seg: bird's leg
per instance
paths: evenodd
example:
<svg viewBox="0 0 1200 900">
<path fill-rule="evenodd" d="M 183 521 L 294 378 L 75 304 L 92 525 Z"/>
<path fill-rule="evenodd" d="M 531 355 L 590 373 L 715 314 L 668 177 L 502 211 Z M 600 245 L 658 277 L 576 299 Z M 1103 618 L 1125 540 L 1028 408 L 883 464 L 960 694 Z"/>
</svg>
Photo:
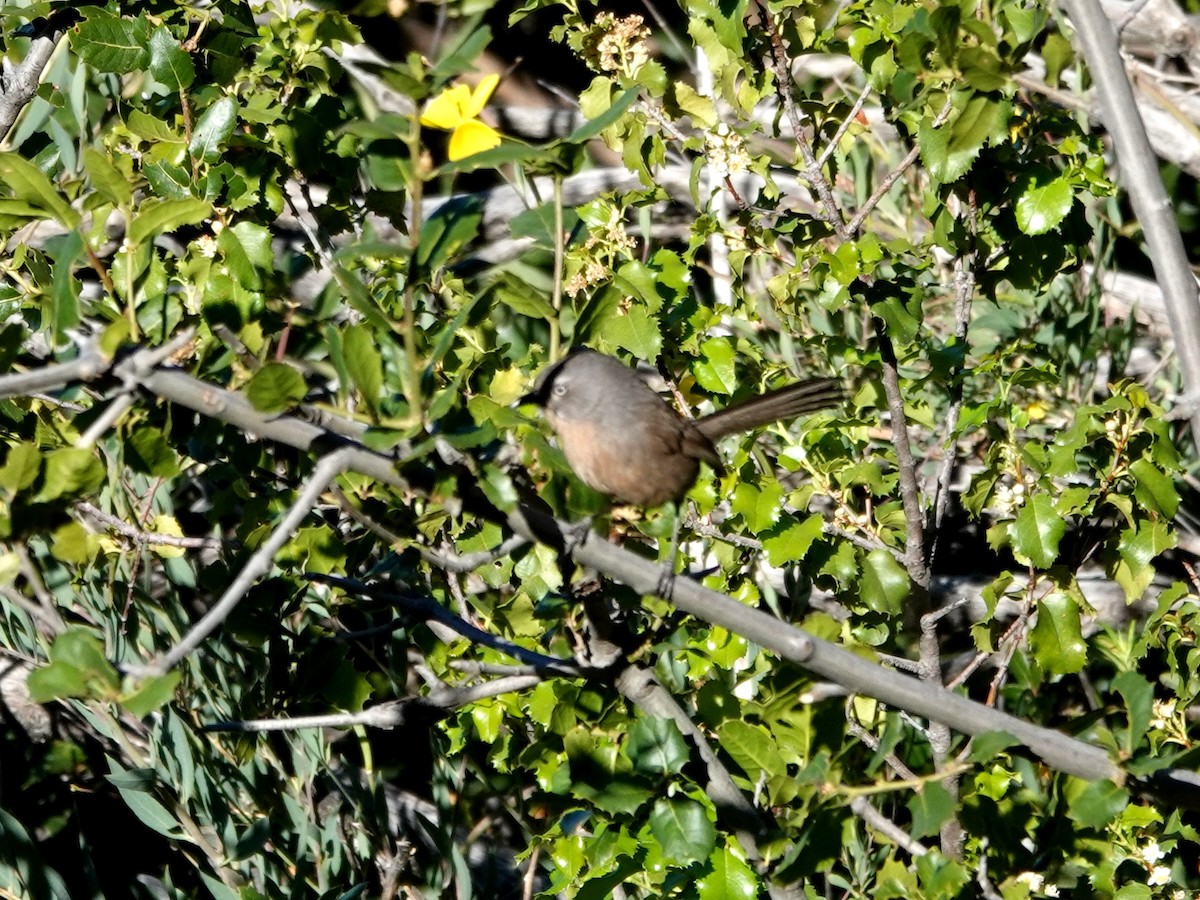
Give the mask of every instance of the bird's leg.
<svg viewBox="0 0 1200 900">
<path fill-rule="evenodd" d="M 590 515 L 570 524 L 562 529 L 563 549 L 568 556 L 573 555 L 574 551 L 583 545 L 591 533 L 593 527 L 595 516 Z"/>
<path fill-rule="evenodd" d="M 671 601 L 676 577 L 675 570 L 681 526 L 682 514 L 681 503 L 674 503 L 672 507 L 672 532 L 668 552 L 656 590 L 657 595 L 666 600 Z"/>
</svg>

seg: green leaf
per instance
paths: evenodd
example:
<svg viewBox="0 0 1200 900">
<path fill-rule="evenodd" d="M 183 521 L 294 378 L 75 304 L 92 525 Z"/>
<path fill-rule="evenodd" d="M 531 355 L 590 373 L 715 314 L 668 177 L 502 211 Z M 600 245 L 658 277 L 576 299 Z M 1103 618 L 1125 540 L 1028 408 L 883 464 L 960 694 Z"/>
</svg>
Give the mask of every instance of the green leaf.
<svg viewBox="0 0 1200 900">
<path fill-rule="evenodd" d="M 1066 531 L 1066 523 L 1055 508 L 1054 500 L 1049 494 L 1041 493 L 1034 496 L 1022 506 L 1013 522 L 1009 523 L 1008 530 L 1014 555 L 1022 565 L 1030 565 L 1043 569 L 1049 568 L 1057 561 L 1059 544 Z"/>
<path fill-rule="evenodd" d="M 55 638 L 49 653 L 50 665 L 32 671 L 27 679 L 32 700 L 39 703 L 66 697 L 88 697 L 107 698 L 115 694 L 119 686 L 119 675 L 105 656 L 103 644 L 90 630 L 80 627 L 71 627 Z"/>
<path fill-rule="evenodd" d="M 1159 513 L 1169 518 L 1173 518 L 1178 510 L 1180 499 L 1173 480 L 1165 474 L 1149 459 L 1143 457 L 1135 460 L 1130 464 L 1129 469 L 1135 480 L 1134 494 L 1140 503 L 1149 510 Z"/>
<path fill-rule="evenodd" d="M 913 838 L 921 838 L 938 833 L 941 826 L 948 821 L 955 811 L 954 799 L 943 785 L 937 782 L 928 782 L 911 796 L 907 804 L 912 817 L 912 823 L 909 828 Z"/>
<path fill-rule="evenodd" d="M 1082 635 L 1080 619 L 1080 607 L 1074 598 L 1060 591 L 1054 591 L 1039 600 L 1037 608 L 1037 620 L 1030 634 L 1031 648 L 1040 665 L 1053 674 L 1069 674 L 1080 672 L 1087 659 L 1087 646 Z"/>
<path fill-rule="evenodd" d="M 187 149 L 192 158 L 214 163 L 220 160 L 224 144 L 233 132 L 237 119 L 237 102 L 231 97 L 225 96 L 215 102 L 205 111 L 196 124 Z"/>
<path fill-rule="evenodd" d="M 302 402 L 308 391 L 303 377 L 295 368 L 283 363 L 268 363 L 256 372 L 246 387 L 246 395 L 253 407 L 260 412 L 275 413 L 286 411 Z"/>
<path fill-rule="evenodd" d="M 689 760 L 688 745 L 675 722 L 668 718 L 639 718 L 632 726 L 623 748 L 624 752 L 632 762 L 635 770 L 652 774 L 668 775 L 678 773 Z"/>
<path fill-rule="evenodd" d="M 177 200 L 150 198 L 142 203 L 131 221 L 128 232 L 129 243 L 136 246 L 158 235 L 170 232 L 181 226 L 197 224 L 210 216 L 212 212 L 212 204 L 198 199 L 187 199 Z"/>
<path fill-rule="evenodd" d="M 969 761 L 980 764 L 993 762 L 1003 752 L 1011 747 L 1020 746 L 1021 742 L 1007 731 L 991 731 L 975 736 L 971 741 Z"/>
<path fill-rule="evenodd" d="M 89 147 L 84 150 L 82 158 L 92 186 L 107 200 L 117 207 L 124 208 L 132 204 L 133 191 L 128 178 L 119 171 L 108 155 Z"/>
<path fill-rule="evenodd" d="M 715 845 L 716 831 L 703 806 L 697 802 L 683 796 L 669 799 L 660 799 L 655 803 L 650 816 L 650 830 L 666 858 L 679 865 L 685 865 L 705 859 L 712 853 Z"/>
<path fill-rule="evenodd" d="M 155 160 L 143 166 L 142 172 L 154 193 L 160 197 L 168 199 L 183 200 L 193 197 L 191 177 L 185 168 L 162 160 Z"/>
<path fill-rule="evenodd" d="M 189 54 L 183 50 L 179 42 L 166 27 L 159 27 L 152 34 L 149 44 L 150 57 L 149 68 L 152 75 L 157 79 L 170 91 L 178 92 L 191 85 L 195 77 L 195 69 Z"/>
<path fill-rule="evenodd" d="M 1069 800 L 1068 815 L 1072 821 L 1085 828 L 1102 829 L 1122 812 L 1130 804 L 1130 794 L 1107 779 L 1103 779 L 1086 784 L 1080 792 L 1069 791 Z M 1072 788 L 1079 783 L 1074 781 Z"/>
<path fill-rule="evenodd" d="M 727 847 L 716 850 L 709 860 L 711 871 L 697 882 L 697 887 L 699 900 L 752 900 L 759 895 L 759 881 L 754 872 L 744 859 Z"/>
<path fill-rule="evenodd" d="M 863 566 L 860 584 L 860 595 L 867 606 L 875 611 L 891 615 L 899 613 L 911 590 L 908 574 L 889 551 L 880 548 L 870 551 L 863 560 Z"/>
<path fill-rule="evenodd" d="M 769 778 L 786 773 L 786 765 L 772 737 L 763 726 L 736 719 L 731 719 L 722 723 L 717 730 L 722 750 L 728 754 L 751 780 L 757 783 L 764 774 Z"/>
<path fill-rule="evenodd" d="M 702 387 L 711 392 L 728 396 L 732 394 L 738 386 L 735 363 L 735 353 L 733 342 L 728 338 L 713 338 L 704 342 L 700 348 L 702 359 L 694 365 L 693 370 L 697 381 Z"/>
<path fill-rule="evenodd" d="M 157 800 L 146 790 L 128 788 L 117 785 L 117 789 L 128 807 L 141 822 L 154 831 L 168 838 L 178 838 L 183 836 L 184 830 L 175 817 Z M 110 765 L 118 774 L 124 771 L 110 758 Z M 109 775 L 108 780 L 113 781 L 115 776 Z"/>
<path fill-rule="evenodd" d="M 1123 671 L 1112 680 L 1113 688 L 1124 698 L 1129 725 L 1123 741 L 1123 749 L 1127 756 L 1133 756 L 1140 745 L 1148 729 L 1152 714 L 1154 695 L 1153 685 L 1137 671 Z"/>
<path fill-rule="evenodd" d="M 1047 233 L 1057 227 L 1070 211 L 1074 201 L 1072 189 L 1066 178 L 1060 177 L 1040 185 L 1034 177 L 1027 177 L 1020 187 L 1015 209 L 1017 225 L 1023 233 L 1033 236 Z"/>
<path fill-rule="evenodd" d="M 42 484 L 33 501 L 41 504 L 65 496 L 89 495 L 95 492 L 106 478 L 103 464 L 94 455 L 92 450 L 82 448 L 66 447 L 51 451 L 45 455 Z"/>
<path fill-rule="evenodd" d="M 174 477 L 180 470 L 178 456 L 161 429 L 150 426 L 142 426 L 135 429 L 129 436 L 129 442 L 126 448 L 126 459 L 135 470 L 157 477 L 166 478 Z"/>
<path fill-rule="evenodd" d="M 72 48 L 88 63 L 99 71 L 124 74 L 145 68 L 148 59 L 149 27 L 145 19 L 141 18 L 131 20 L 115 16 L 102 9 L 89 8 L 86 19 L 78 24 L 69 32 Z"/>
<path fill-rule="evenodd" d="M 469 244 L 478 236 L 483 217 L 482 200 L 476 194 L 453 199 L 443 204 L 422 226 L 415 257 L 419 264 L 431 270 L 437 270 Z"/>
<path fill-rule="evenodd" d="M 492 31 L 488 26 L 475 28 L 463 27 L 458 35 L 455 35 L 444 49 L 443 54 L 429 73 L 430 78 L 438 81 L 451 78 L 468 70 L 472 64 L 485 50 L 492 39 Z"/>
<path fill-rule="evenodd" d="M 383 387 L 383 363 L 375 333 L 365 325 L 349 326 L 345 331 L 343 339 L 346 367 L 354 386 L 358 390 L 364 401 L 372 411 L 377 410 Z"/>
<path fill-rule="evenodd" d="M 183 137 L 167 123 L 161 119 L 149 115 L 139 110 L 135 109 L 130 111 L 126 120 L 126 124 L 130 131 L 138 137 L 156 144 L 177 144 L 182 152 Z"/>
<path fill-rule="evenodd" d="M 637 88 L 630 88 L 617 96 L 603 113 L 599 114 L 582 125 L 564 139 L 564 143 L 573 144 L 580 144 L 585 143 L 597 137 L 607 128 L 617 122 L 638 99 L 641 91 Z"/>
<path fill-rule="evenodd" d="M 183 675 L 178 669 L 166 674 L 145 679 L 134 692 L 121 698 L 120 702 L 131 714 L 141 719 L 170 702 Z"/>
<path fill-rule="evenodd" d="M 772 480 L 760 488 L 745 482 L 738 484 L 735 489 L 730 510 L 743 518 L 749 531 L 756 535 L 768 529 L 779 520 L 783 490 L 777 481 Z"/>
<path fill-rule="evenodd" d="M 506 282 L 497 285 L 495 293 L 496 299 L 516 312 L 530 318 L 553 321 L 557 314 L 551 305 L 539 291 L 532 286 L 526 285 L 524 291 Z"/>
<path fill-rule="evenodd" d="M 1175 538 L 1164 521 L 1140 521 L 1136 527 L 1123 529 L 1118 536 L 1115 560 L 1109 553 L 1108 567 L 1111 575 L 1124 589 L 1127 602 L 1133 602 L 1144 594 L 1155 574 L 1155 568 L 1151 563 L 1161 553 L 1175 545 Z"/>
<path fill-rule="evenodd" d="M 552 249 L 555 244 L 554 204 L 545 203 L 520 213 L 509 222 L 509 231 L 513 237 L 531 237 L 545 248 Z M 563 209 L 563 239 L 569 246 L 571 236 L 579 226 L 580 217 L 576 209 Z"/>
<path fill-rule="evenodd" d="M 770 564 L 777 567 L 782 567 L 802 560 L 814 541 L 822 535 L 824 524 L 822 516 L 817 513 L 801 521 L 791 519 L 780 522 L 760 535 Z"/>
<path fill-rule="evenodd" d="M 90 540 L 88 532 L 77 522 L 72 521 L 54 530 L 51 540 L 50 552 L 53 557 L 59 561 L 78 565 L 82 565 L 90 561 L 93 555 L 94 546 Z"/>
<path fill-rule="evenodd" d="M 4 464 L 0 469 L 0 486 L 11 494 L 15 494 L 31 486 L 36 480 L 42 466 L 42 454 L 34 444 L 22 442 L 11 446 Z"/>
<path fill-rule="evenodd" d="M 7 185 L 16 197 L 43 211 L 66 229 L 75 229 L 80 223 L 80 215 L 67 201 L 42 171 L 17 153 L 3 152 L 0 156 L 0 181 Z"/>
<path fill-rule="evenodd" d="M 930 119 L 923 122 L 918 131 L 917 141 L 922 159 L 934 179 L 941 184 L 955 181 L 968 171 L 984 146 L 989 142 L 998 143 L 1004 138 L 1011 113 L 1011 102 L 1002 100 L 994 100 L 987 95 L 971 95 L 951 122 L 935 128 Z M 956 105 L 961 101 L 961 94 L 955 101 Z"/>
<path fill-rule="evenodd" d="M 262 271 L 259 264 L 262 262 L 261 241 L 266 229 L 249 222 L 241 222 L 236 228 L 220 230 L 217 240 L 217 248 L 228 272 L 242 288 L 253 291 L 261 290 L 263 283 Z M 242 235 L 250 236 L 251 242 L 248 246 L 242 239 Z M 271 266 L 271 261 L 267 261 L 267 266 Z M 252 252 L 256 258 L 252 259 Z M 269 247 L 269 235 L 267 237 Z"/>
<path fill-rule="evenodd" d="M 644 306 L 635 306 L 623 314 L 612 316 L 603 321 L 597 331 L 599 335 L 617 347 L 628 350 L 636 357 L 648 360 L 656 359 L 661 354 L 662 340 L 659 323 Z"/>
<path fill-rule="evenodd" d="M 84 251 L 84 238 L 78 231 L 74 230 L 47 244 L 47 249 L 53 257 L 54 261 L 50 295 L 51 320 L 55 334 L 60 339 L 66 339 L 68 330 L 75 328 L 81 320 L 79 305 L 80 284 L 75 275 L 77 264 Z"/>
</svg>

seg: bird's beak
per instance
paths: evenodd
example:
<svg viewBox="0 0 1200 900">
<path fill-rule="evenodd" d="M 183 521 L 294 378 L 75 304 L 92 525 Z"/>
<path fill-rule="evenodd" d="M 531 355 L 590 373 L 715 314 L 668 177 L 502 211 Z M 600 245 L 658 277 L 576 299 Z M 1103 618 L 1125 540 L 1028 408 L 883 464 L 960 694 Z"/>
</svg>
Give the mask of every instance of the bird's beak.
<svg viewBox="0 0 1200 900">
<path fill-rule="evenodd" d="M 539 393 L 536 388 L 520 397 L 511 404 L 511 408 L 516 409 L 526 405 L 535 405 L 540 407 L 542 403 Z"/>
</svg>

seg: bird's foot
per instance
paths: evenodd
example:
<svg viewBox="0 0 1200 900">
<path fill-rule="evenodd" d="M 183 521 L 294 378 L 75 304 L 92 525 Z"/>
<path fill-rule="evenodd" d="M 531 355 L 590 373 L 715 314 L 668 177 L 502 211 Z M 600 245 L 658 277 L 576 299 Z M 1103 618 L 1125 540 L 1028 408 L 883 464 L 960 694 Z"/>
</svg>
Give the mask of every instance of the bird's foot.
<svg viewBox="0 0 1200 900">
<path fill-rule="evenodd" d="M 574 552 L 584 545 L 592 532 L 594 517 L 588 516 L 576 522 L 568 524 L 561 532 L 563 540 L 563 551 L 567 556 L 572 556 Z"/>
<path fill-rule="evenodd" d="M 656 588 L 656 595 L 669 602 L 673 599 L 673 593 L 677 576 L 672 570 L 664 569 L 660 575 Z"/>
</svg>

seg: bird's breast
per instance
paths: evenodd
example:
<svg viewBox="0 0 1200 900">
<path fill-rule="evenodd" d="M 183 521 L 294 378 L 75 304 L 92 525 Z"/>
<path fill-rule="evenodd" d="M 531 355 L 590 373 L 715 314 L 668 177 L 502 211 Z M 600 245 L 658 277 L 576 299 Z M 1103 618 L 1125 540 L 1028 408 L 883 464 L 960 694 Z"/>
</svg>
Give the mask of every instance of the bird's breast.
<svg viewBox="0 0 1200 900">
<path fill-rule="evenodd" d="M 679 432 L 667 434 L 644 428 L 607 429 L 585 423 L 553 423 L 558 431 L 560 445 L 572 469 L 589 487 L 625 503 L 648 507 L 679 499 L 695 480 L 698 470 L 698 460 L 681 452 Z"/>
</svg>

